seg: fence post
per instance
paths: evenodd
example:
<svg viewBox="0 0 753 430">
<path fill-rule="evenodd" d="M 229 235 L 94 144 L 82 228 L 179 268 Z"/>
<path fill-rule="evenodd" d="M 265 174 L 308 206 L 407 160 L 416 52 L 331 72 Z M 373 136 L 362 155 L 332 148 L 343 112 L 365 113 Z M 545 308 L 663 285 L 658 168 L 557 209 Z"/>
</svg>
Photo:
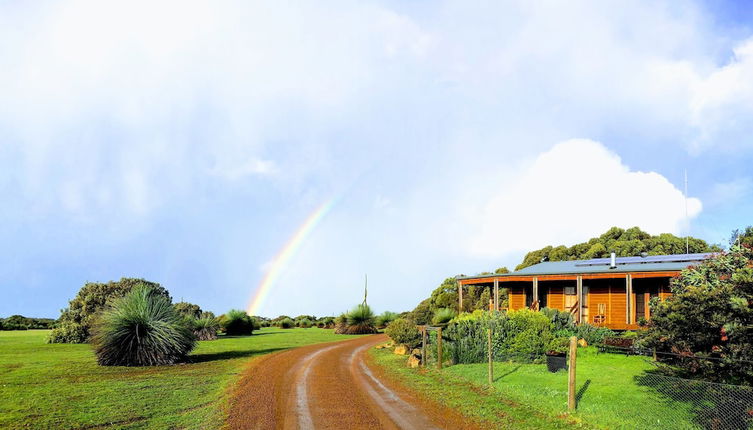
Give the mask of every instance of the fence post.
<svg viewBox="0 0 753 430">
<path fill-rule="evenodd" d="M 442 347 L 442 329 L 440 326 L 437 330 L 437 360 L 438 358 L 437 367 L 438 369 L 442 369 L 443 354 Z"/>
<path fill-rule="evenodd" d="M 421 363 L 422 367 L 426 367 L 426 352 L 427 334 L 427 330 L 426 326 L 422 326 L 422 338 L 421 359 Z"/>
<path fill-rule="evenodd" d="M 488 382 L 490 386 L 493 386 L 493 365 L 492 344 L 492 335 L 491 328 L 488 328 Z"/>
<path fill-rule="evenodd" d="M 569 357 L 568 376 L 568 410 L 576 410 L 576 368 L 577 346 L 577 337 L 573 336 L 570 339 Z"/>
</svg>

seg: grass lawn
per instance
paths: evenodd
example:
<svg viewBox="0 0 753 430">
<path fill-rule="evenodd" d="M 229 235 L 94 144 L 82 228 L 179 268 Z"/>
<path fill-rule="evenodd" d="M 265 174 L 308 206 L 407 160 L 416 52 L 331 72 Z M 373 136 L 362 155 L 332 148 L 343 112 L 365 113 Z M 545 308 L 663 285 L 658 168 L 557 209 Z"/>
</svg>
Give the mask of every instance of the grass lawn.
<svg viewBox="0 0 753 430">
<path fill-rule="evenodd" d="M 544 417 L 551 419 L 567 417 L 568 421 L 587 427 L 606 428 L 642 428 L 683 429 L 694 428 L 695 413 L 690 403 L 670 399 L 643 383 L 647 371 L 655 367 L 644 357 L 600 354 L 593 348 L 579 349 L 577 372 L 578 402 L 577 412 L 567 414 L 567 372 L 549 373 L 543 364 L 494 363 L 494 391 L 487 388 L 487 364 L 458 365 L 446 367 L 441 371 L 432 368 L 425 372 L 405 368 L 405 358 L 377 349 L 373 353 L 377 361 L 408 382 L 436 396 L 449 395 L 448 406 L 459 408 L 468 415 L 485 418 L 502 413 L 508 421 L 509 427 L 554 428 Z M 545 416 L 528 422 L 523 421 L 526 414 Z M 468 384 L 475 386 L 476 390 L 469 389 Z"/>
<path fill-rule="evenodd" d="M 49 331 L 43 330 L 0 332 L 0 428 L 96 428 L 113 425 L 119 428 L 217 428 L 223 423 L 229 386 L 236 378 L 251 357 L 297 346 L 346 339 L 330 330 L 314 328 L 304 329 L 287 329 L 265 328 L 248 337 L 221 337 L 217 340 L 200 342 L 192 354 L 192 363 L 172 366 L 144 367 L 105 367 L 97 365 L 91 346 L 84 344 L 45 344 Z"/>
<path fill-rule="evenodd" d="M 369 352 L 374 363 L 379 366 L 391 377 L 398 379 L 404 384 L 420 393 L 464 414 L 487 424 L 488 428 L 537 429 L 550 429 L 571 428 L 578 422 L 565 415 L 558 416 L 543 412 L 533 405 L 512 401 L 487 387 L 473 383 L 457 372 L 448 372 L 449 368 L 440 371 L 428 368 L 412 369 L 406 367 L 407 357 L 396 355 L 389 349 L 371 349 Z M 467 366 L 452 366 L 452 370 Z"/>
</svg>

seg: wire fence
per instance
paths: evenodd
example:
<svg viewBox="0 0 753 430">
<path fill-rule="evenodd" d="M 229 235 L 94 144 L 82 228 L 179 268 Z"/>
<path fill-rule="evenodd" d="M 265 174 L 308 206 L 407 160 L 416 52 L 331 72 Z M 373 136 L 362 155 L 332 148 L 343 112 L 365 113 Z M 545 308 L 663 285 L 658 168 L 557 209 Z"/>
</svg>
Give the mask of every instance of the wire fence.
<svg viewBox="0 0 753 430">
<path fill-rule="evenodd" d="M 682 377 L 667 372 L 668 366 L 661 364 L 671 359 L 688 359 L 678 354 L 637 349 L 602 346 L 598 348 L 577 349 L 577 381 L 574 385 L 574 413 L 596 427 L 642 429 L 753 429 L 753 387 L 726 384 Z M 432 329 L 428 331 L 426 338 L 424 366 L 439 367 L 441 349 L 441 365 L 470 364 L 451 372 L 481 383 L 490 382 L 498 393 L 509 399 L 533 405 L 556 416 L 567 410 L 569 393 L 568 386 L 568 357 L 516 352 L 498 342 L 490 342 L 495 332 L 454 334 Z M 701 361 L 705 357 L 694 357 Z"/>
</svg>

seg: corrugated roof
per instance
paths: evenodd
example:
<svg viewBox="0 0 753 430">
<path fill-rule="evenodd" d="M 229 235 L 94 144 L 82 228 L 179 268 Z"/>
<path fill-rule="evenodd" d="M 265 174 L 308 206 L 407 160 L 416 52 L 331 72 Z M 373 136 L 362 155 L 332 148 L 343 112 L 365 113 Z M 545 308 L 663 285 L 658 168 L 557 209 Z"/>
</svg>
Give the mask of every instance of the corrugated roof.
<svg viewBox="0 0 753 430">
<path fill-rule="evenodd" d="M 617 257 L 615 269 L 610 267 L 610 258 L 587 260 L 582 260 L 543 262 L 517 271 L 505 274 L 495 274 L 459 277 L 460 279 L 494 277 L 545 275 L 572 274 L 613 273 L 643 272 L 680 271 L 692 265 L 696 265 L 714 254 L 711 253 L 700 253 L 698 254 L 686 254 L 638 257 Z"/>
</svg>

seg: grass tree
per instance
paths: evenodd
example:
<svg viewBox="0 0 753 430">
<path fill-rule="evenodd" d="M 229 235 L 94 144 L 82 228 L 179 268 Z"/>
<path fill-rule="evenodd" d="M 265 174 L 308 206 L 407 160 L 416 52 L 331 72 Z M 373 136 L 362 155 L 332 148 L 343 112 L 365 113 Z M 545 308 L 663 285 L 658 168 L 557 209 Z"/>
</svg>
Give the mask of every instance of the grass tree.
<svg viewBox="0 0 753 430">
<path fill-rule="evenodd" d="M 192 319 L 193 332 L 197 339 L 202 341 L 213 340 L 217 340 L 217 333 L 220 327 L 218 322 L 216 318 L 208 317 Z"/>
<path fill-rule="evenodd" d="M 345 315 L 346 326 L 343 334 L 368 334 L 377 333 L 377 330 L 375 326 L 375 315 L 368 305 L 363 303 L 358 305 Z"/>
<path fill-rule="evenodd" d="M 398 318 L 398 314 L 394 312 L 386 311 L 376 317 L 375 322 L 377 328 L 384 328 L 388 326 L 391 322 Z"/>
<path fill-rule="evenodd" d="M 189 322 L 175 310 L 168 298 L 147 286 L 137 286 L 121 298 L 113 301 L 112 306 L 104 312 L 93 328 L 92 342 L 98 362 L 102 365 L 131 366 L 147 366 L 173 364 L 184 361 L 197 342 Z"/>
<path fill-rule="evenodd" d="M 439 308 L 435 313 L 432 319 L 432 324 L 437 326 L 442 325 L 449 323 L 452 319 L 456 317 L 455 311 L 449 308 Z"/>
<path fill-rule="evenodd" d="M 253 318 L 249 316 L 246 312 L 242 310 L 233 309 L 224 314 L 220 319 L 220 325 L 222 330 L 228 335 L 251 335 L 253 332 L 255 324 Z"/>
</svg>

